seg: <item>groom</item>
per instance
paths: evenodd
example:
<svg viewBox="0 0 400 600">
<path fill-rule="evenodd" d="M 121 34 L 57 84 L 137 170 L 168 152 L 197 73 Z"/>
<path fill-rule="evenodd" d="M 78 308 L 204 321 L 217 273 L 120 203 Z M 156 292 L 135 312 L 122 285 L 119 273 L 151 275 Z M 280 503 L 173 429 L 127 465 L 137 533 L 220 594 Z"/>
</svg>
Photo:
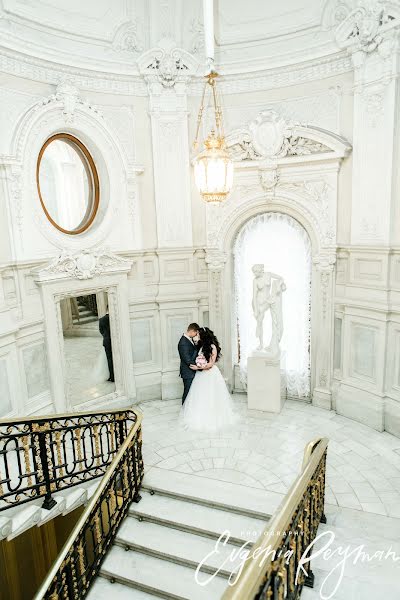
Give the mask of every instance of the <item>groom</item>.
<svg viewBox="0 0 400 600">
<path fill-rule="evenodd" d="M 196 323 L 191 323 L 188 327 L 186 333 L 183 334 L 178 345 L 178 350 L 180 358 L 180 376 L 183 378 L 184 390 L 182 398 L 182 405 L 183 405 L 187 396 L 196 373 L 196 371 L 191 369 L 190 365 L 194 366 L 198 351 L 194 339 L 199 333 L 199 325 Z"/>
<path fill-rule="evenodd" d="M 114 372 L 112 350 L 111 335 L 110 326 L 110 322 L 108 310 L 108 306 L 105 315 L 99 319 L 99 329 L 100 333 L 103 337 L 103 346 L 106 354 L 109 371 L 110 376 L 108 381 L 114 382 Z"/>
</svg>

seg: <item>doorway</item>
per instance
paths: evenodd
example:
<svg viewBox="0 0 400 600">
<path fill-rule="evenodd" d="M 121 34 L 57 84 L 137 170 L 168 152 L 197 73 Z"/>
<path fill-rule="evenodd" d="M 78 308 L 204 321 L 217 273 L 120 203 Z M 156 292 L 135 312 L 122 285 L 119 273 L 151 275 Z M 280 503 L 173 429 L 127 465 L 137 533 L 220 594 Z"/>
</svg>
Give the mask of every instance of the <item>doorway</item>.
<svg viewBox="0 0 400 600">
<path fill-rule="evenodd" d="M 88 294 L 70 297 L 62 299 L 60 303 L 64 345 L 66 394 L 69 405 L 75 406 L 107 395 L 115 391 L 110 317 L 108 311 L 108 296 L 106 292 L 100 292 L 95 294 Z"/>
</svg>

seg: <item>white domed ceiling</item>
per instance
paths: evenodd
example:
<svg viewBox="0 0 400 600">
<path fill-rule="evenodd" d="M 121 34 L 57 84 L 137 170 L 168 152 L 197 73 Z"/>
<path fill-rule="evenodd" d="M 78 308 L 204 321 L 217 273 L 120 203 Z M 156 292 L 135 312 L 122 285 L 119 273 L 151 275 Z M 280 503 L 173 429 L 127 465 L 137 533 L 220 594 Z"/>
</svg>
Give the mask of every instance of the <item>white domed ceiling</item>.
<svg viewBox="0 0 400 600">
<path fill-rule="evenodd" d="M 196 55 L 202 62 L 203 42 L 202 4 L 199 0 L 71 0 L 67 3 L 63 0 L 4 0 L 0 5 L 0 44 L 3 48 L 61 64 L 113 73 L 135 73 L 137 57 L 166 37 L 173 39 L 177 45 Z M 280 2 L 268 0 L 215 0 L 215 21 L 216 55 L 225 72 L 243 72 L 298 62 L 312 58 L 319 58 L 338 51 L 334 38 L 334 29 L 354 7 L 355 0 L 287 0 Z"/>
</svg>

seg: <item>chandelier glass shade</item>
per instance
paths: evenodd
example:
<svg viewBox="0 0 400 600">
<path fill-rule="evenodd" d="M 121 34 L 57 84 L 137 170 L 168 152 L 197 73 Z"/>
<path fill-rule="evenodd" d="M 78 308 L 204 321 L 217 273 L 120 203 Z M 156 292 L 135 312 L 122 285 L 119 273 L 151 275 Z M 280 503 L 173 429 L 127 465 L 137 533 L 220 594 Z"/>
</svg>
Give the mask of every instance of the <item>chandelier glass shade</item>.
<svg viewBox="0 0 400 600">
<path fill-rule="evenodd" d="M 197 149 L 200 129 L 204 108 L 204 102 L 207 90 L 211 88 L 215 120 L 215 129 L 211 130 L 208 136 L 204 141 L 204 149 L 194 160 L 194 173 L 195 183 L 203 200 L 209 203 L 221 203 L 226 199 L 232 188 L 233 182 L 233 163 L 226 148 L 225 138 L 223 133 L 222 124 L 222 112 L 216 88 L 216 80 L 217 74 L 212 70 L 208 76 L 207 76 L 198 117 L 196 137 L 193 147 Z"/>
<path fill-rule="evenodd" d="M 213 129 L 204 143 L 206 149 L 196 157 L 194 164 L 194 175 L 196 185 L 203 199 L 207 202 L 218 203 L 224 201 L 232 188 L 233 180 L 233 164 L 224 146 L 223 141 L 217 138 Z"/>
</svg>

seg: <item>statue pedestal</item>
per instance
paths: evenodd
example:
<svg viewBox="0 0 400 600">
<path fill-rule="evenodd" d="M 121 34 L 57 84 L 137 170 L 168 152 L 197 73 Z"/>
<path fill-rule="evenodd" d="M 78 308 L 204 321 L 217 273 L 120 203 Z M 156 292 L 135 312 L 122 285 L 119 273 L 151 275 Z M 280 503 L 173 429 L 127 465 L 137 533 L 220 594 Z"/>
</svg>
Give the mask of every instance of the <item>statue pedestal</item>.
<svg viewBox="0 0 400 600">
<path fill-rule="evenodd" d="M 248 358 L 247 369 L 247 386 L 248 408 L 250 409 L 278 413 L 281 411 L 284 401 L 281 397 L 280 357 L 272 358 L 260 352 L 253 355 Z"/>
</svg>

